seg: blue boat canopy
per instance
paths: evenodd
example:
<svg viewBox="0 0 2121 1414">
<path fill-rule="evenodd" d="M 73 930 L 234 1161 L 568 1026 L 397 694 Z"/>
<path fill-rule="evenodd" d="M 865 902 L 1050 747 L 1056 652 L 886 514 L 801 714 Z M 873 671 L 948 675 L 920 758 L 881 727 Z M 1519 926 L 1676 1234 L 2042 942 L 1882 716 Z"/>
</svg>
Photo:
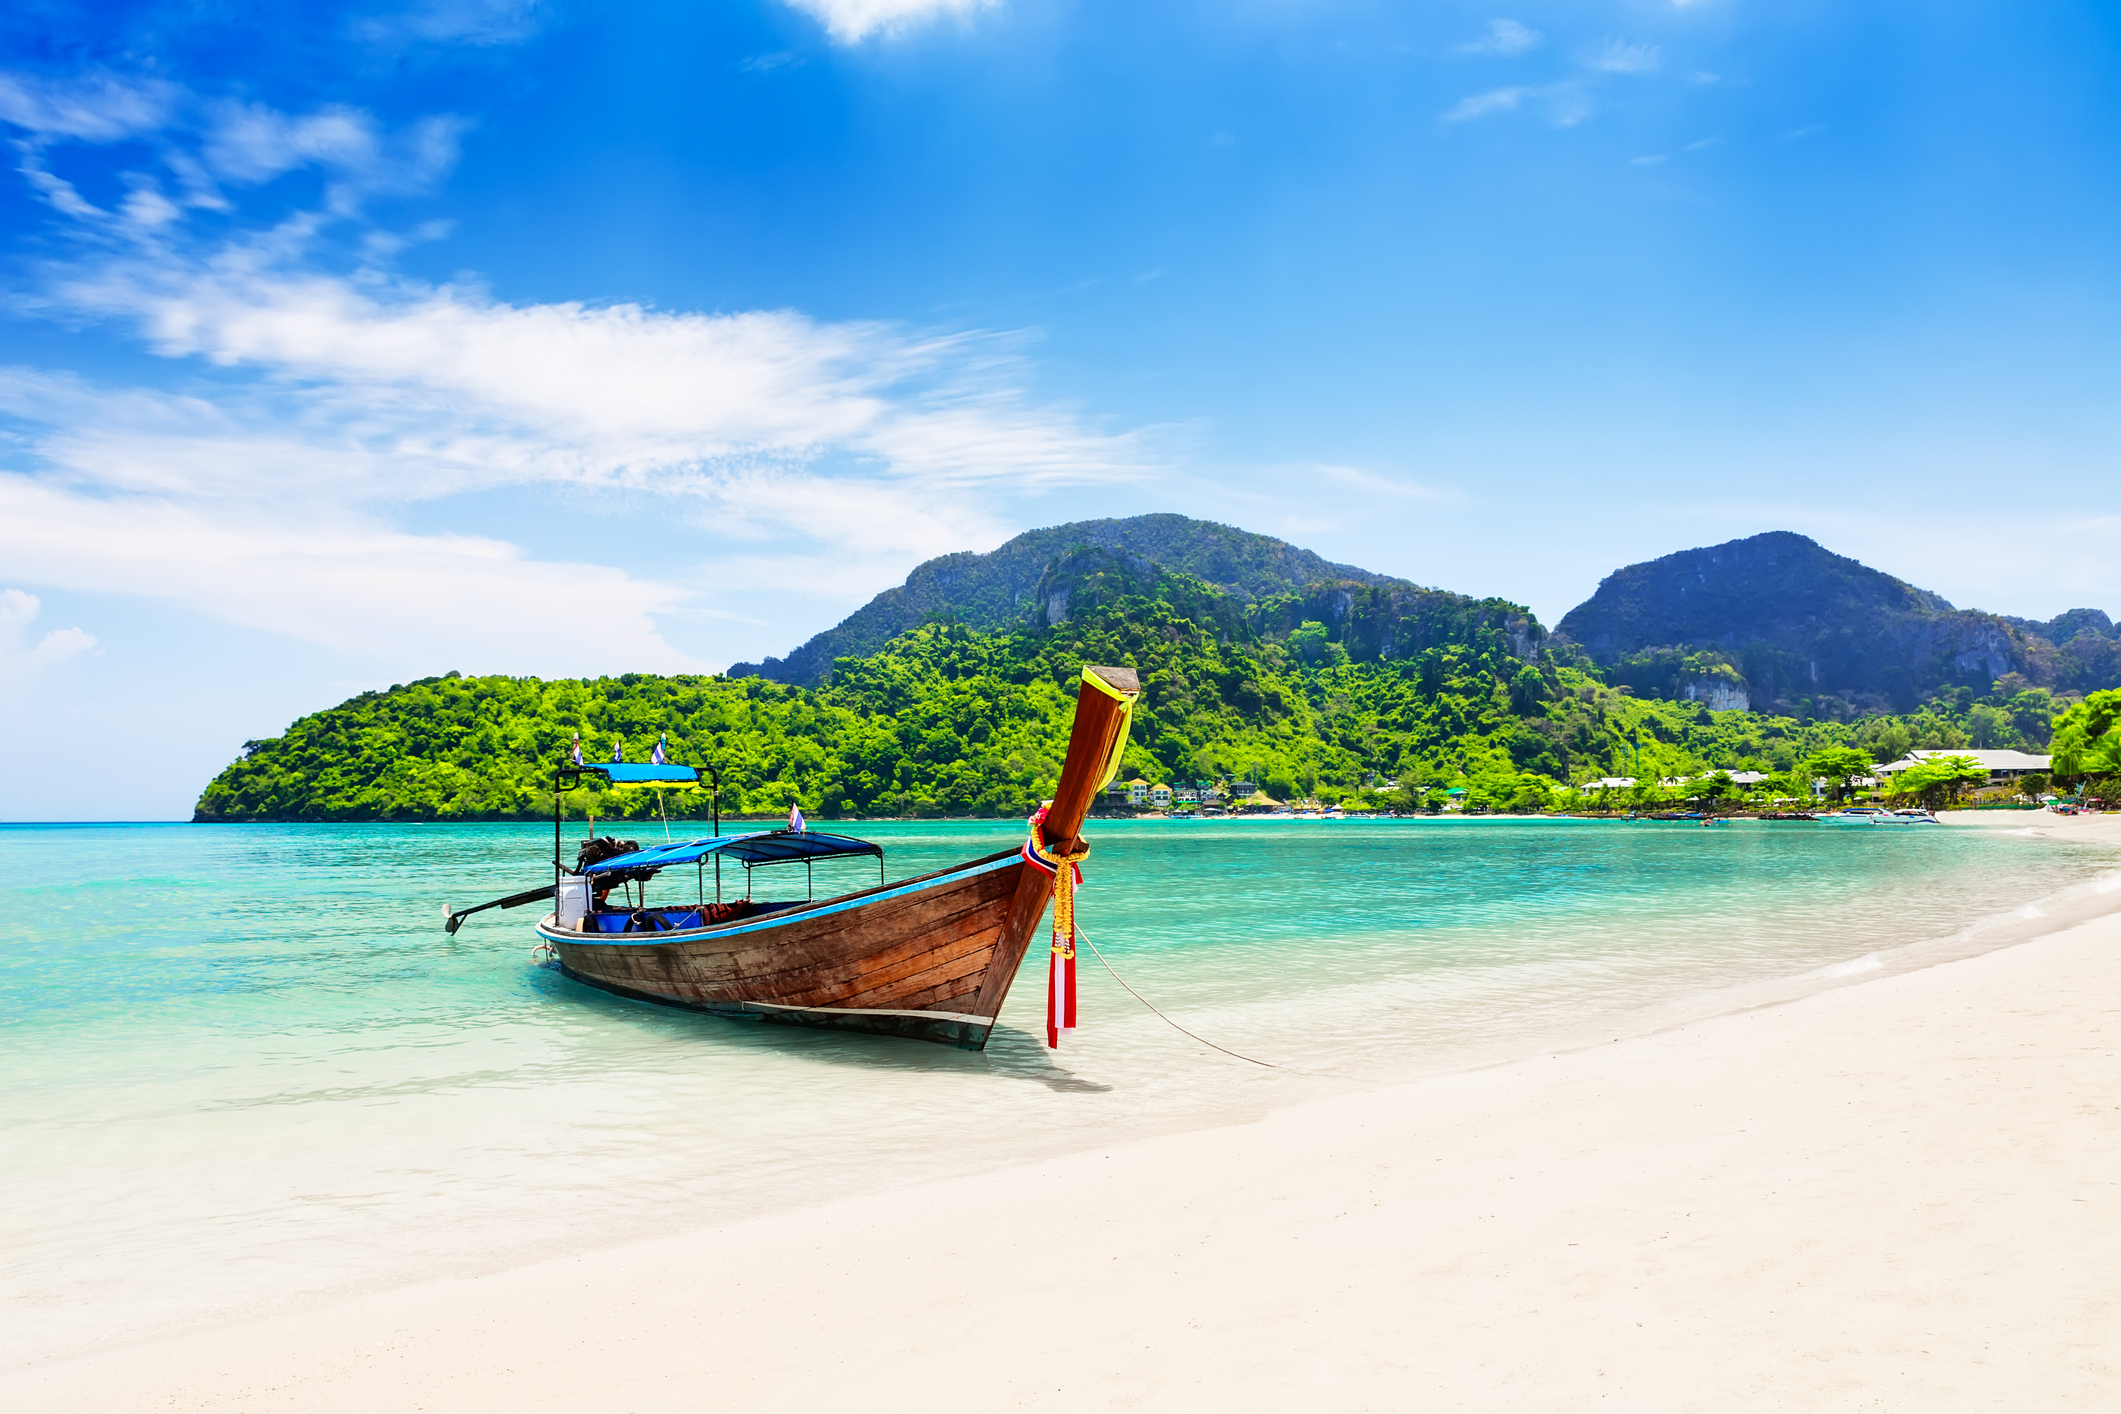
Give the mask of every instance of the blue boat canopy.
<svg viewBox="0 0 2121 1414">
<path fill-rule="evenodd" d="M 742 835 L 715 837 L 642 849 L 589 864 L 582 872 L 589 875 L 622 870 L 650 870 L 694 862 L 716 855 L 736 860 L 748 866 L 833 857 L 872 856 L 882 858 L 882 846 L 850 837 L 821 832 L 780 830 Z"/>
<path fill-rule="evenodd" d="M 611 785 L 697 785 L 699 780 L 698 770 L 691 766 L 671 764 L 657 765 L 642 763 L 586 763 L 582 766 L 562 768 L 562 776 L 576 776 L 593 773 L 602 775 Z"/>
</svg>

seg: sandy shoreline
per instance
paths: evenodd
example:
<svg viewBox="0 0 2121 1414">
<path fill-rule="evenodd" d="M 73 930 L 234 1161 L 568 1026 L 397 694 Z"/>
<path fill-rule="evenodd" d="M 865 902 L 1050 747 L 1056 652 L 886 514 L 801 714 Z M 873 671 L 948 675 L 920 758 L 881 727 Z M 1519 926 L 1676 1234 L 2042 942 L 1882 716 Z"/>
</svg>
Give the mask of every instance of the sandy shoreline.
<svg viewBox="0 0 2121 1414">
<path fill-rule="evenodd" d="M 1150 1139 L 476 1278 L 426 1283 L 0 1375 L 0 1401 L 25 1410 L 582 1409 L 810 1408 L 843 1400 L 883 1408 L 1149 1406 L 1578 1409 L 2109 1408 L 2121 1397 L 2121 967 L 2121 915 L 2112 914 L 1996 952 L 1573 1052 L 1311 1102 L 1251 1124 Z M 1953 823 L 2121 839 L 2121 819 L 2022 815 Z"/>
</svg>

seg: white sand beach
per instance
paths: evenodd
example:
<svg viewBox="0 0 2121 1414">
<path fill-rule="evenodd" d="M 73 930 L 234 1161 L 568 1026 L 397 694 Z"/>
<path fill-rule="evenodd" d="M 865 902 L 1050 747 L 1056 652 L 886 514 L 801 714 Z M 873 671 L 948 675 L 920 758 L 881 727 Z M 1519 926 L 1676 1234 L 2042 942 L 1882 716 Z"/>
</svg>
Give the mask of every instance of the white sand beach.
<svg viewBox="0 0 2121 1414">
<path fill-rule="evenodd" d="M 14 1410 L 587 1410 L 1028 1408 L 1825 1410 L 2112 1409 L 2121 1404 L 2121 912 L 1999 951 L 1595 1047 L 1309 1103 L 1243 1126 L 1178 1134 L 465 1280 L 402 1287 L 280 1317 L 208 1329 L 0 1375 L 0 1403 Z M 2014 815 L 1954 823 L 2121 837 L 2121 819 Z"/>
</svg>

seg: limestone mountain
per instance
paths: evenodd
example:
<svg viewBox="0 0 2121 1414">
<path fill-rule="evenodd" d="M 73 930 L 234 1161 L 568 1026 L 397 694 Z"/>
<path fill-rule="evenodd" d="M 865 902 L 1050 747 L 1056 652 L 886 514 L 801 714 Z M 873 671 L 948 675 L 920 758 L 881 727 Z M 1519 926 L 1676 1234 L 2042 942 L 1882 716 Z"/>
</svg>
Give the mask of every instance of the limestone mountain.
<svg viewBox="0 0 2121 1414">
<path fill-rule="evenodd" d="M 1487 625 L 1514 644 L 1517 657 L 1530 656 L 1545 632 L 1523 607 L 1496 600 L 1475 600 L 1325 559 L 1277 538 L 1174 514 L 1078 522 L 1025 532 L 990 553 L 960 552 L 916 566 L 903 585 L 883 592 L 854 614 L 782 657 L 731 666 L 729 677 L 758 676 L 798 686 L 817 686 L 829 679 L 834 658 L 872 655 L 898 635 L 925 622 L 948 621 L 982 633 L 1060 623 L 1076 610 L 1076 595 L 1150 583 L 1159 569 L 1200 583 L 1220 602 L 1192 605 L 1195 611 L 1225 618 L 1265 608 L 1257 627 L 1287 633 L 1307 621 L 1320 621 L 1354 659 L 1404 656 Z"/>
<path fill-rule="evenodd" d="M 1581 647 L 1611 681 L 1650 696 L 1699 698 L 1714 706 L 1795 711 L 1844 719 L 1863 712 L 1908 711 L 1927 698 L 1962 686 L 1984 694 L 1996 680 L 2016 672 L 2032 683 L 2063 685 L 2065 658 L 2048 635 L 2068 628 L 2074 645 L 2065 662 L 2069 676 L 2097 676 L 2108 668 L 2111 626 L 2099 611 L 2075 610 L 2049 625 L 1957 608 L 1941 596 L 1832 552 L 1799 533 L 1771 532 L 1620 568 L 1557 625 L 1557 637 Z"/>
</svg>

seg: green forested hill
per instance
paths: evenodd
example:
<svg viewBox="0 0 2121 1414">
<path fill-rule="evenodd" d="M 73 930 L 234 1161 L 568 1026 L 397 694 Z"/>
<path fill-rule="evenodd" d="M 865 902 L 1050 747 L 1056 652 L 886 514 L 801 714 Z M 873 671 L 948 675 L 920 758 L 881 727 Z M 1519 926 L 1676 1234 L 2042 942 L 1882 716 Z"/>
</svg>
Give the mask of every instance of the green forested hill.
<svg viewBox="0 0 2121 1414">
<path fill-rule="evenodd" d="M 2076 609 L 2047 624 L 1954 607 L 1944 599 L 1789 532 L 1772 532 L 1624 567 L 1602 581 L 1593 597 L 1564 616 L 1555 632 L 1586 651 L 1611 682 L 1628 684 L 1642 695 L 1706 697 L 1718 703 L 1847 720 L 1866 713 L 1912 711 L 1924 700 L 1965 687 L 1984 694 L 1995 680 L 2016 674 L 2032 684 L 2076 691 L 2121 684 L 2121 647 L 2104 612 Z"/>
<path fill-rule="evenodd" d="M 1823 745 L 1854 741 L 1884 758 L 1913 745 L 1964 745 L 1976 710 L 1990 735 L 2044 734 L 2054 704 L 2043 691 L 2023 689 L 1999 705 L 1967 701 L 1916 717 L 1840 725 L 1710 710 L 1698 703 L 1637 700 L 1545 649 L 1538 625 L 1518 606 L 1354 581 L 1247 599 L 1116 551 L 1084 550 L 1049 565 L 1040 587 L 1066 599 L 1066 617 L 995 634 L 934 622 L 899 635 L 874 654 L 838 659 L 828 687 L 807 689 L 754 678 L 632 675 L 581 682 L 449 675 L 361 696 L 298 721 L 282 737 L 254 743 L 204 790 L 199 820 L 534 818 L 550 809 L 549 780 L 578 730 L 588 758 L 605 759 L 615 737 L 638 762 L 666 732 L 676 760 L 721 768 L 726 812 L 781 813 L 793 799 L 814 816 L 1023 813 L 1055 782 L 1081 663 L 1132 664 L 1145 686 L 1124 771 L 1162 780 L 1246 776 L 1276 792 L 1344 796 L 1381 781 L 1464 787 L 1475 804 L 1532 804 L 1558 783 L 1608 774 L 1679 775 L 1707 766 L 1779 769 Z M 589 806 L 606 819 L 654 813 L 652 792 L 571 795 L 570 812 Z"/>
<path fill-rule="evenodd" d="M 917 566 L 901 586 L 884 591 L 850 617 L 780 658 L 733 665 L 730 676 L 759 676 L 800 686 L 822 685 L 837 658 L 875 653 L 897 635 L 931 620 L 946 619 L 983 632 L 1011 630 L 1058 617 L 1047 580 L 1056 561 L 1076 551 L 1091 550 L 1183 573 L 1244 604 L 1323 581 L 1382 583 L 1389 578 L 1331 561 L 1272 537 L 1172 513 L 1070 523 L 1026 532 L 988 553 L 964 552 L 943 556 Z"/>
</svg>

